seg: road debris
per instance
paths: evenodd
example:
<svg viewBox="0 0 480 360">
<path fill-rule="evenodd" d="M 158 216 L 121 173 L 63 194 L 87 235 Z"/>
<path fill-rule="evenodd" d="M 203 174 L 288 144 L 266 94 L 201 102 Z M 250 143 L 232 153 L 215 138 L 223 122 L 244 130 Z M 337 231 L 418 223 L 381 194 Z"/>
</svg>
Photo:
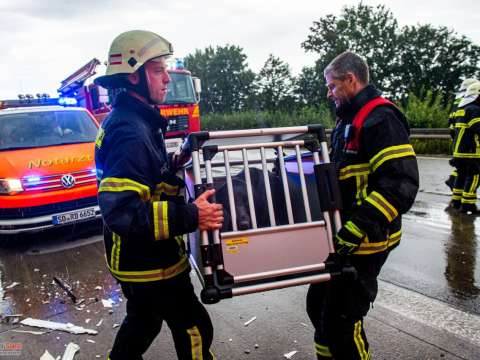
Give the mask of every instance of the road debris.
<svg viewBox="0 0 480 360">
<path fill-rule="evenodd" d="M 255 344 L 254 346 L 256 350 L 257 349 L 259 348 L 259 344 Z"/>
<path fill-rule="evenodd" d="M 100 327 L 102 325 L 103 321 L 103 319 L 101 319 L 96 325 L 96 327 Z"/>
<path fill-rule="evenodd" d="M 97 343 L 95 341 L 91 339 L 87 339 L 87 342 L 91 343 L 95 343 L 93 344 Z"/>
<path fill-rule="evenodd" d="M 41 269 L 35 268 L 34 267 L 34 272 L 39 272 L 40 270 Z"/>
<path fill-rule="evenodd" d="M 97 286 L 96 285 L 95 290 L 102 290 L 103 289 L 102 286 Z"/>
<path fill-rule="evenodd" d="M 45 328 L 47 329 L 63 331 L 75 334 L 81 334 L 86 333 L 92 335 L 96 335 L 99 333 L 95 330 L 88 329 L 69 323 L 62 323 L 49 321 L 30 318 L 27 318 L 19 322 L 23 325 L 35 327 Z"/>
<path fill-rule="evenodd" d="M 301 322 L 300 324 L 305 327 L 309 327 L 309 325 L 305 323 Z"/>
<path fill-rule="evenodd" d="M 54 282 L 67 293 L 67 294 L 71 299 L 73 303 L 76 303 L 76 297 L 72 292 L 72 287 L 56 277 L 53 277 Z"/>
<path fill-rule="evenodd" d="M 257 317 L 255 316 L 253 317 L 246 322 L 245 321 L 244 326 L 247 326 L 257 319 Z"/>
<path fill-rule="evenodd" d="M 283 355 L 286 359 L 290 359 L 299 351 L 294 350 L 296 351 L 292 351 L 287 353 Z"/>
<path fill-rule="evenodd" d="M 116 328 L 117 327 L 121 325 L 117 323 L 114 323 L 112 327 L 112 328 Z"/>
<path fill-rule="evenodd" d="M 80 350 L 80 346 L 72 342 L 70 342 L 67 346 L 67 347 L 63 355 L 62 360 L 73 360 L 74 357 L 76 353 Z"/>
<path fill-rule="evenodd" d="M 41 335 L 46 333 L 47 332 L 37 331 L 21 330 L 15 329 L 9 330 L 12 332 L 21 333 L 25 333 L 35 335 Z"/>
<path fill-rule="evenodd" d="M 43 354 L 40 358 L 40 360 L 55 360 L 55 358 L 47 351 L 49 350 L 45 350 L 45 352 Z"/>
<path fill-rule="evenodd" d="M 103 299 L 101 300 L 104 307 L 105 308 L 112 308 L 113 304 L 114 306 L 114 301 L 111 299 Z"/>
<path fill-rule="evenodd" d="M 88 324 L 91 320 L 92 319 L 89 318 L 85 319 L 85 323 Z"/>
<path fill-rule="evenodd" d="M 18 282 L 13 282 L 13 283 L 5 287 L 4 289 L 11 289 L 21 284 Z"/>
<path fill-rule="evenodd" d="M 10 315 L 0 315 L 0 322 L 3 323 L 10 323 L 14 324 L 18 322 L 20 317 L 24 316 L 22 315 L 24 314 L 12 314 Z"/>
</svg>

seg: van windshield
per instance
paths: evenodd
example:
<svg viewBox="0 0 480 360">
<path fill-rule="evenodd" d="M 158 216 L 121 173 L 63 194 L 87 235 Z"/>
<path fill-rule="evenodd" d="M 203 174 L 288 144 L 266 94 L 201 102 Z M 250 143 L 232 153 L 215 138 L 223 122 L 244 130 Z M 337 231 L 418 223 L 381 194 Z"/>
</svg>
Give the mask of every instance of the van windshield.
<svg viewBox="0 0 480 360">
<path fill-rule="evenodd" d="M 68 110 L 66 111 L 48 111 L 17 113 L 0 114 L 0 151 L 5 150 L 10 150 L 80 143 L 89 142 L 94 142 L 97 131 L 97 126 L 85 111 Z"/>
</svg>

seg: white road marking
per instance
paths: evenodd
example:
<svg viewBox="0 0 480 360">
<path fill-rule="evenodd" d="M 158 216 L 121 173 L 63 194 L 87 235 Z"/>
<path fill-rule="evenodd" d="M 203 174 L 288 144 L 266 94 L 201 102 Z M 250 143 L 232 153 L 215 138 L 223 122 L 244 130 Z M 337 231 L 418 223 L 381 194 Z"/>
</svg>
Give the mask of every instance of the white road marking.
<svg viewBox="0 0 480 360">
<path fill-rule="evenodd" d="M 428 297 L 413 291 L 405 289 L 383 281 L 379 281 L 379 290 L 378 297 L 375 303 L 407 318 L 455 335 L 464 339 L 480 347 L 480 316 L 459 310 L 443 302 Z"/>
</svg>

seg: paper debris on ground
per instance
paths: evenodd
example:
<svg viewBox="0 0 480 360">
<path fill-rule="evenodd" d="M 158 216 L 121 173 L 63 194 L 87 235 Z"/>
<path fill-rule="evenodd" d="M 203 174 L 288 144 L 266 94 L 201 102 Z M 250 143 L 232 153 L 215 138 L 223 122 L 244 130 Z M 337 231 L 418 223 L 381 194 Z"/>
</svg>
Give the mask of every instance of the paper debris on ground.
<svg viewBox="0 0 480 360">
<path fill-rule="evenodd" d="M 309 325 L 305 323 L 302 322 L 300 323 L 302 326 L 309 327 Z"/>
<path fill-rule="evenodd" d="M 98 327 L 102 325 L 103 321 L 103 319 L 101 319 L 96 325 L 96 327 Z"/>
<path fill-rule="evenodd" d="M 62 323 L 49 321 L 30 318 L 28 318 L 21 321 L 20 323 L 23 325 L 35 327 L 45 328 L 53 330 L 56 330 L 68 332 L 75 334 L 82 334 L 84 333 L 92 335 L 96 335 L 99 333 L 95 330 L 88 329 L 69 323 Z"/>
<path fill-rule="evenodd" d="M 13 282 L 13 283 L 5 287 L 5 289 L 11 289 L 15 287 L 16 286 L 20 285 L 20 283 L 18 282 Z"/>
<path fill-rule="evenodd" d="M 97 343 L 95 341 L 91 339 L 87 339 L 87 342 L 92 343 Z"/>
<path fill-rule="evenodd" d="M 40 360 L 55 360 L 55 358 L 47 351 L 49 350 L 45 350 L 44 354 L 40 357 Z"/>
<path fill-rule="evenodd" d="M 19 320 L 23 315 L 23 314 L 2 315 L 0 313 L 0 322 L 3 323 L 9 323 L 14 324 L 18 322 Z"/>
<path fill-rule="evenodd" d="M 74 357 L 76 353 L 80 350 L 80 346 L 74 343 L 70 342 L 67 346 L 67 347 L 63 355 L 62 360 L 73 360 Z"/>
<path fill-rule="evenodd" d="M 257 319 L 257 317 L 255 316 L 251 318 L 251 319 L 244 323 L 244 326 L 247 326 Z"/>
<path fill-rule="evenodd" d="M 102 299 L 102 303 L 105 309 L 106 308 L 112 308 L 112 304 L 113 306 L 114 304 L 113 300 L 109 299 Z"/>
<path fill-rule="evenodd" d="M 292 351 L 283 355 L 286 359 L 290 359 L 299 351 Z"/>
<path fill-rule="evenodd" d="M 115 328 L 121 325 L 117 323 L 116 323 L 114 324 L 113 324 L 112 328 Z"/>
<path fill-rule="evenodd" d="M 85 319 L 85 323 L 88 324 L 91 320 L 92 319 L 89 318 Z"/>
<path fill-rule="evenodd" d="M 34 335 L 41 335 L 46 333 L 47 332 L 37 331 L 21 330 L 14 329 L 9 331 L 12 331 L 10 332 L 22 333 L 26 333 Z"/>
<path fill-rule="evenodd" d="M 96 285 L 95 290 L 102 290 L 102 286 L 97 286 Z"/>
</svg>

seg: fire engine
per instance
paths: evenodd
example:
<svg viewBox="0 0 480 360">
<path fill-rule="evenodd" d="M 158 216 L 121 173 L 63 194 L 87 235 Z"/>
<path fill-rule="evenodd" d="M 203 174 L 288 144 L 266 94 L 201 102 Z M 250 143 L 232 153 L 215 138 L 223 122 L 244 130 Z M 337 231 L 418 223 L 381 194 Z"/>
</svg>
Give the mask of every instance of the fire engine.
<svg viewBox="0 0 480 360">
<path fill-rule="evenodd" d="M 201 86 L 200 79 L 193 77 L 191 73 L 183 67 L 183 63 L 180 59 L 176 59 L 175 64 L 171 63 L 168 70 L 171 80 L 168 86 L 168 91 L 166 101 L 159 106 L 160 112 L 168 121 L 166 136 L 167 149 L 171 150 L 177 147 L 181 143 L 182 139 L 192 132 L 200 130 L 199 98 L 201 90 Z M 109 92 L 104 88 L 93 83 L 86 84 L 87 80 L 96 74 L 96 69 L 101 63 L 98 59 L 94 58 L 71 75 L 61 82 L 61 86 L 58 90 L 61 98 L 72 98 L 76 100 L 78 106 L 86 108 L 101 122 L 111 110 L 111 101 Z"/>
</svg>

